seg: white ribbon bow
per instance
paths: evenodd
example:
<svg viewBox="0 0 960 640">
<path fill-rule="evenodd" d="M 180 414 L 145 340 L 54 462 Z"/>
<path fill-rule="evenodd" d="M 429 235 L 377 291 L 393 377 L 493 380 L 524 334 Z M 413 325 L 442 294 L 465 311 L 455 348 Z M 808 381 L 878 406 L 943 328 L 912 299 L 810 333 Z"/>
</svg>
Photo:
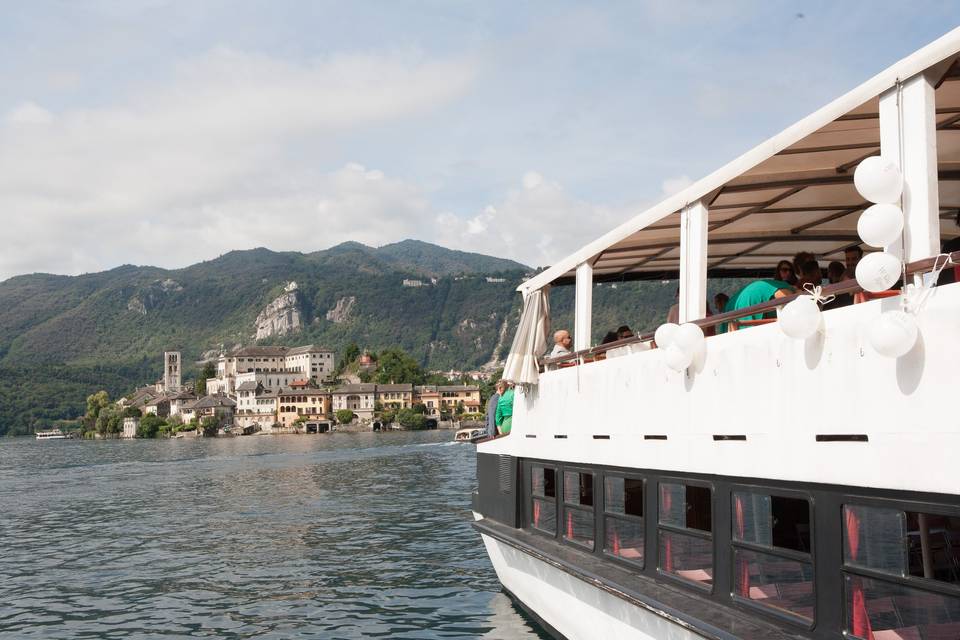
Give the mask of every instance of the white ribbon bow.
<svg viewBox="0 0 960 640">
<path fill-rule="evenodd" d="M 817 303 L 822 305 L 833 301 L 836 296 L 831 294 L 825 296 L 822 293 L 822 287 L 818 285 L 814 285 L 811 283 L 805 283 L 803 288 L 813 299 Z"/>
</svg>

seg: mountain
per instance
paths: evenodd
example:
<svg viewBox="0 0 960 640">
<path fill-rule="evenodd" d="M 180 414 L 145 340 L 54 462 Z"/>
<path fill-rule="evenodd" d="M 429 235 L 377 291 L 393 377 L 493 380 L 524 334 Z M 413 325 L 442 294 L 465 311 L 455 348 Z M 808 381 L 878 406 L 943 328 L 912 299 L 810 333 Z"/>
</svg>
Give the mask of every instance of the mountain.
<svg viewBox="0 0 960 640">
<path fill-rule="evenodd" d="M 290 345 L 314 343 L 341 352 L 350 341 L 372 351 L 399 345 L 429 369 L 472 369 L 507 354 L 519 314 L 519 297 L 514 290 L 529 269 L 513 261 L 408 240 L 376 248 L 350 242 L 309 254 L 258 249 L 230 252 L 216 259 L 174 270 L 126 265 L 104 272 L 71 277 L 42 274 L 18 276 L 0 283 L 0 432 L 23 432 L 83 413 L 85 396 L 102 388 L 115 397 L 160 376 L 162 351 L 182 351 L 186 378 L 195 376 L 203 359 L 215 357 L 220 350 L 254 343 Z M 597 341 L 609 329 L 628 322 L 637 330 L 656 328 L 674 298 L 676 285 L 656 282 L 597 286 L 593 318 Z M 555 327 L 572 327 L 573 287 L 558 287 L 552 293 Z"/>
</svg>

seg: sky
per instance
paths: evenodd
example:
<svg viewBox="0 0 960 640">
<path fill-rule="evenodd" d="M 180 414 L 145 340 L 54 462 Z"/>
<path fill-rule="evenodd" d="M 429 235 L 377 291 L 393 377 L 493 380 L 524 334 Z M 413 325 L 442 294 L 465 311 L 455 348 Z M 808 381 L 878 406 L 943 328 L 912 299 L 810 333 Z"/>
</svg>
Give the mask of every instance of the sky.
<svg viewBox="0 0 960 640">
<path fill-rule="evenodd" d="M 0 1 L 0 280 L 34 271 L 73 275 L 133 264 L 179 268 L 241 248 L 312 252 L 349 240 L 376 246 L 411 238 L 541 266 L 550 264 L 792 124 L 960 23 L 957 0 L 938 2 L 633 1 L 625 2 L 535 2 L 226 0 Z"/>
</svg>

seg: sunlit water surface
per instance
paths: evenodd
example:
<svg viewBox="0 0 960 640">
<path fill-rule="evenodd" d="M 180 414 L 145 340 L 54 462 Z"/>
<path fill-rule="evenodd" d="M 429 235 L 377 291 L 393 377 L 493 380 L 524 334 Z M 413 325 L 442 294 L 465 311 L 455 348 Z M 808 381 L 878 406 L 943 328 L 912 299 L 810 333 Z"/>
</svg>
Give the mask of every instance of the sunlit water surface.
<svg viewBox="0 0 960 640">
<path fill-rule="evenodd" d="M 142 441 L 70 441 L 0 440 L 0 638 L 156 638 L 165 637 L 270 638 L 545 638 L 503 594 L 471 522 L 469 497 L 475 483 L 475 447 L 450 443 L 451 432 L 425 432 Z"/>
</svg>

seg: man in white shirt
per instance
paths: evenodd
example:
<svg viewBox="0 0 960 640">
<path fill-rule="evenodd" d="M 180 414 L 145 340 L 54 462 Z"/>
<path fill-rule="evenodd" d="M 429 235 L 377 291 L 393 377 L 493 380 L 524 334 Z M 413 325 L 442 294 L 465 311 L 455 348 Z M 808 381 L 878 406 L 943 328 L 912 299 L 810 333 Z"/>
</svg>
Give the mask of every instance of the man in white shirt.
<svg viewBox="0 0 960 640">
<path fill-rule="evenodd" d="M 554 333 L 554 338 L 555 346 L 548 356 L 552 358 L 567 355 L 571 353 L 572 339 L 568 331 L 560 329 Z"/>
</svg>

